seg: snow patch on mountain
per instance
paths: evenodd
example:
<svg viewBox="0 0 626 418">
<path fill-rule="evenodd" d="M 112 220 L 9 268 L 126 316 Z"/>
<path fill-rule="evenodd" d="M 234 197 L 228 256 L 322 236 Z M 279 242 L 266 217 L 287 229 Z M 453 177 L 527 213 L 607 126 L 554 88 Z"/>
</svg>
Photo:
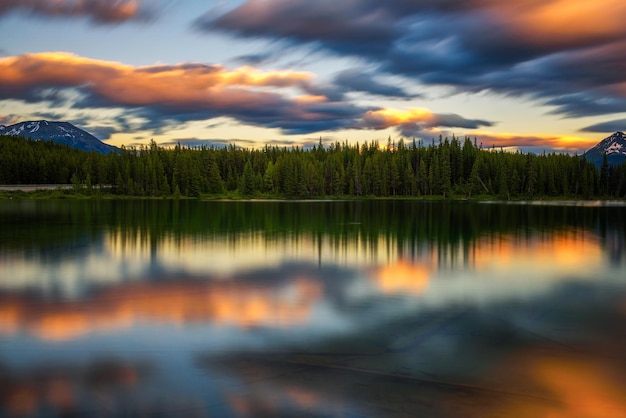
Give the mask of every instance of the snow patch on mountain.
<svg viewBox="0 0 626 418">
<path fill-rule="evenodd" d="M 622 148 L 623 150 L 623 145 L 618 143 L 612 143 L 606 150 L 606 151 L 608 154 L 615 153 L 623 153 Z"/>
<path fill-rule="evenodd" d="M 3 126 L 0 130 L 0 134 L 14 136 L 22 136 L 26 138 L 38 140 L 46 140 L 67 145 L 74 148 L 87 151 L 95 151 L 101 153 L 108 153 L 117 150 L 117 148 L 104 143 L 94 136 L 68 122 L 50 122 L 43 120 L 39 121 L 32 121 L 22 122 L 8 126 Z"/>
<path fill-rule="evenodd" d="M 604 159 L 604 155 L 606 154 L 609 164 L 614 165 L 620 164 L 626 161 L 626 136 L 623 132 L 618 131 L 603 140 L 585 153 L 585 158 L 589 161 L 599 166 L 601 165 Z"/>
<path fill-rule="evenodd" d="M 626 135 L 622 132 L 617 132 L 603 140 L 592 149 L 593 149 L 610 154 L 616 153 L 617 154 L 626 154 Z"/>
<path fill-rule="evenodd" d="M 33 133 L 39 130 L 39 126 L 40 122 L 38 121 L 34 122 L 31 122 L 26 125 L 26 128 L 30 130 L 28 131 L 31 133 Z"/>
</svg>

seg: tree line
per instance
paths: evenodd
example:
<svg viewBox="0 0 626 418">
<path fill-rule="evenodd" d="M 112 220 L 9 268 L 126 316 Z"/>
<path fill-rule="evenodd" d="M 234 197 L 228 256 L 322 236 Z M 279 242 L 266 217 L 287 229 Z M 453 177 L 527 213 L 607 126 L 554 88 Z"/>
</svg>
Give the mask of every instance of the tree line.
<svg viewBox="0 0 626 418">
<path fill-rule="evenodd" d="M 484 148 L 469 138 L 441 138 L 426 145 L 421 142 L 389 141 L 382 145 L 377 141 L 355 144 L 335 142 L 328 145 L 320 143 L 310 148 L 266 146 L 260 149 L 247 149 L 234 146 L 190 148 L 179 145 L 166 149 L 152 141 L 146 146 L 125 148 L 107 155 L 83 151 L 49 141 L 41 141 L 0 135 L 0 184 L 73 184 L 86 193 L 97 192 L 95 185 L 106 185 L 111 193 L 136 196 L 184 196 L 195 197 L 203 195 L 310 199 L 335 196 L 372 197 L 432 197 L 454 198 L 495 197 L 501 199 L 525 199 L 551 197 L 578 198 L 626 198 L 626 164 L 611 167 L 605 158 L 601 167 L 597 167 L 582 157 L 555 153 L 534 154 Z"/>
</svg>

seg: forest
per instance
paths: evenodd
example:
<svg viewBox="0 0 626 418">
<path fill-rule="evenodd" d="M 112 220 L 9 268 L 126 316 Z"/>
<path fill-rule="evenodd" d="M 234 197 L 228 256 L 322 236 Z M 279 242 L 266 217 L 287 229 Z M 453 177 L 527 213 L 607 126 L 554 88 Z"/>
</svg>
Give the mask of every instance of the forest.
<svg viewBox="0 0 626 418">
<path fill-rule="evenodd" d="M 73 192 L 88 195 L 114 194 L 127 196 L 164 197 L 279 198 L 289 199 L 395 197 L 450 198 L 494 198 L 506 200 L 557 198 L 593 199 L 626 199 L 626 164 L 611 167 L 605 159 L 601 167 L 597 167 L 582 157 L 555 153 L 533 154 L 492 148 L 486 149 L 469 138 L 440 138 L 425 146 L 422 142 L 389 141 L 385 144 L 374 141 L 362 145 L 336 142 L 326 145 L 320 140 L 319 144 L 310 148 L 266 146 L 259 149 L 240 148 L 235 146 L 190 148 L 179 145 L 166 149 L 152 141 L 146 146 L 124 148 L 107 155 L 82 151 L 48 141 L 42 141 L 0 135 L 0 184 L 73 184 Z"/>
</svg>

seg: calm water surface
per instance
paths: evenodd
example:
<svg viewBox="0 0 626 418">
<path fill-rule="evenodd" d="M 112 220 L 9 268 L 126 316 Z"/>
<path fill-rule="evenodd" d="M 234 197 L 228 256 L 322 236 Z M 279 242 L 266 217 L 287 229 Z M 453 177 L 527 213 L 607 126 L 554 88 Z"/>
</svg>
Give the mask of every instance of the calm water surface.
<svg viewBox="0 0 626 418">
<path fill-rule="evenodd" d="M 382 201 L 360 202 L 0 201 L 0 417 L 254 417 L 258 416 L 423 417 L 625 417 L 626 410 L 626 207 Z"/>
</svg>

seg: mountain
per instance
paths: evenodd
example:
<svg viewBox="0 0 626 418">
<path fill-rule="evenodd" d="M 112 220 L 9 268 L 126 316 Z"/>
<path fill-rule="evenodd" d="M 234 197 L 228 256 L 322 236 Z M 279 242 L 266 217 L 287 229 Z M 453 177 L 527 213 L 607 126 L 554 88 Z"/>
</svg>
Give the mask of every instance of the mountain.
<svg viewBox="0 0 626 418">
<path fill-rule="evenodd" d="M 615 132 L 615 133 L 601 141 L 597 145 L 585 152 L 585 158 L 599 167 L 602 165 L 604 152 L 607 154 L 608 163 L 611 165 L 618 165 L 624 163 L 626 160 L 626 135 L 622 132 Z"/>
<path fill-rule="evenodd" d="M 51 140 L 56 143 L 64 144 L 74 148 L 86 151 L 95 151 L 104 154 L 117 150 L 117 148 L 104 143 L 94 136 L 68 122 L 52 122 L 43 120 L 41 121 L 28 121 L 6 126 L 0 125 L 0 135 L 22 136 L 22 137 L 41 140 Z"/>
</svg>

